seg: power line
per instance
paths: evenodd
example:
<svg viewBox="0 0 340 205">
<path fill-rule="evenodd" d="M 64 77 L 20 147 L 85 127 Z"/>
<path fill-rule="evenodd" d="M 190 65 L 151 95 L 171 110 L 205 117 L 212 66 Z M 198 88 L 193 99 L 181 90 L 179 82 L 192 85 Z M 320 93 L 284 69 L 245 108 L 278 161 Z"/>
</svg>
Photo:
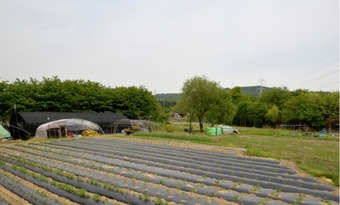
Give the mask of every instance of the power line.
<svg viewBox="0 0 340 205">
<path fill-rule="evenodd" d="M 337 86 L 337 89 L 335 90 L 339 90 L 339 81 L 337 80 L 335 81 L 327 82 L 319 85 L 317 86 L 312 87 L 311 89 L 315 90 L 319 90 L 327 88 L 333 87 L 334 85 Z"/>
<path fill-rule="evenodd" d="M 327 77 L 332 76 L 336 73 L 339 72 L 339 68 L 336 68 L 336 70 L 332 70 L 326 73 L 324 72 L 325 68 L 330 67 L 328 68 L 333 68 L 335 67 L 330 65 L 332 65 L 339 61 L 339 59 L 336 59 L 336 60 L 326 65 L 307 73 L 303 76 L 298 77 L 293 79 L 287 82 L 291 82 L 286 84 L 285 86 L 292 87 L 300 87 L 306 85 L 310 85 L 311 87 L 315 86 L 318 82 L 322 81 L 323 79 Z M 312 74 L 318 73 L 316 72 L 319 72 L 319 76 L 315 77 L 315 74 L 314 76 L 310 76 Z M 323 73 L 320 73 L 321 70 L 323 70 Z M 329 80 L 333 80 L 335 78 L 333 78 Z M 298 82 L 293 82 L 296 81 L 299 80 Z M 311 77 L 307 78 L 309 76 Z"/>
<path fill-rule="evenodd" d="M 288 81 L 285 83 L 283 84 L 288 84 L 292 82 L 306 77 L 307 76 L 317 72 L 335 63 L 339 61 L 339 59 L 336 59 L 336 60 L 324 66 L 318 68 L 310 72 L 305 74 L 293 79 Z"/>
<path fill-rule="evenodd" d="M 300 85 L 304 85 L 302 84 L 308 83 L 312 81 L 317 81 L 328 76 L 330 76 L 337 72 L 339 72 L 339 70 L 337 69 L 332 71 L 331 71 L 323 75 L 321 75 L 317 77 L 311 79 L 307 79 L 304 81 L 291 84 L 292 85 L 296 85 L 294 86 Z"/>
</svg>

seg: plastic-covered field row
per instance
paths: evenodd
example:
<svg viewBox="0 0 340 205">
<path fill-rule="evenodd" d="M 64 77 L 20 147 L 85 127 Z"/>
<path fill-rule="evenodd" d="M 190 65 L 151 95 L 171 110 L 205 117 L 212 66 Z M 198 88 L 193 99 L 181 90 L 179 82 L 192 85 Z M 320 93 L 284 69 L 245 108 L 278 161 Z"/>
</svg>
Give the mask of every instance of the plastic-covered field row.
<svg viewBox="0 0 340 205">
<path fill-rule="evenodd" d="M 268 199 L 263 199 L 253 196 L 254 192 L 256 192 L 255 188 L 261 189 L 258 187 L 253 187 L 253 191 L 252 195 L 248 195 L 243 193 L 239 193 L 229 190 L 221 190 L 217 187 L 208 187 L 200 185 L 198 186 L 192 185 L 182 181 L 181 182 L 177 181 L 176 187 L 180 183 L 184 183 L 186 190 L 190 192 L 190 195 L 193 195 L 193 193 L 197 193 L 209 196 L 210 197 L 218 197 L 234 201 L 236 200 L 238 203 L 249 204 L 257 204 L 262 202 L 278 204 L 282 204 L 284 202 L 275 201 Z M 79 169 L 79 167 L 75 167 L 72 165 L 54 161 L 45 160 L 39 159 L 32 160 L 37 162 L 35 163 L 41 162 L 52 167 L 52 166 L 62 170 L 67 171 L 67 173 L 73 173 L 79 176 L 83 175 L 88 176 L 99 181 L 108 178 L 104 172 L 95 172 L 95 175 L 92 174 L 93 170 L 89 173 L 83 169 Z M 126 183 L 130 187 L 141 187 L 140 182 L 136 180 L 137 176 L 132 179 L 126 179 L 122 181 L 118 182 L 118 184 Z M 158 184 L 160 183 L 163 187 L 169 185 L 169 180 L 163 178 L 164 181 L 159 181 L 153 177 L 150 177 L 148 183 L 153 181 Z M 286 198 L 290 197 L 290 200 L 286 201 L 289 203 L 293 203 L 301 196 L 292 194 L 285 194 Z M 168 188 L 164 193 L 160 188 L 156 188 L 157 191 L 164 194 L 157 197 L 165 197 L 169 195 L 174 196 Z M 143 189 L 151 190 L 151 192 L 155 192 L 152 188 L 148 187 L 148 185 L 142 181 Z M 306 200 L 320 201 L 320 199 L 312 198 L 306 196 Z M 189 201 L 187 200 L 181 199 L 180 202 Z M 172 187 L 176 186 L 172 181 Z M 202 204 L 201 200 L 198 201 Z"/>
<path fill-rule="evenodd" d="M 65 148 L 65 144 L 62 148 L 72 152 L 78 152 L 85 149 L 88 154 L 100 155 L 101 157 L 112 158 L 123 160 L 135 163 L 144 164 L 151 166 L 177 170 L 182 171 L 189 172 L 193 169 L 201 175 L 213 176 L 219 179 L 224 179 L 223 176 L 228 176 L 230 180 L 240 180 L 245 181 L 249 179 L 251 180 L 255 179 L 258 181 L 265 181 L 273 183 L 288 185 L 303 188 L 314 190 L 314 189 L 330 191 L 334 189 L 329 186 L 319 184 L 314 182 L 304 181 L 298 178 L 291 178 L 290 175 L 277 174 L 257 173 L 251 173 L 257 170 L 250 170 L 247 173 L 245 170 L 241 171 L 230 170 L 227 168 L 218 168 L 212 167 L 208 165 L 198 165 L 194 162 L 189 163 L 181 162 L 180 163 L 180 159 L 176 160 L 176 159 L 170 161 L 155 157 L 144 157 L 140 155 L 132 154 L 126 152 L 128 151 L 123 151 L 119 152 L 115 151 L 105 150 L 98 148 L 94 145 L 90 147 L 82 145 L 69 145 L 67 142 L 66 146 L 69 146 L 69 148 Z M 62 145 L 52 145 L 58 147 L 56 148 L 61 148 Z M 238 179 L 232 179 L 229 177 L 238 177 Z"/>
<path fill-rule="evenodd" d="M 209 200 L 214 198 L 203 197 L 194 193 L 183 194 L 183 192 L 170 190 L 155 184 L 142 182 L 140 181 L 116 176 L 113 178 L 105 173 L 101 172 L 93 172 L 93 170 L 82 169 L 79 167 L 72 166 L 67 168 L 60 166 L 58 170 L 67 171 L 67 174 L 61 174 L 64 172 L 53 172 L 53 170 L 49 168 L 30 161 L 21 160 L 17 158 L 18 162 L 12 158 L 6 158 L 5 160 L 24 167 L 31 170 L 38 172 L 55 180 L 68 183 L 76 187 L 81 187 L 91 192 L 117 199 L 117 191 L 121 198 L 118 200 L 123 201 L 129 204 L 155 204 L 150 201 L 144 201 L 142 196 L 145 195 L 152 196 L 171 201 L 179 204 L 183 203 L 190 204 L 214 204 L 214 202 Z M 120 192 L 121 188 L 127 189 L 135 191 L 138 195 L 130 195 L 124 192 Z M 216 201 L 219 200 L 217 204 L 228 202 L 215 198 Z M 114 189 L 106 189 L 106 187 L 114 187 Z M 85 179 L 78 176 L 87 177 Z"/>
<path fill-rule="evenodd" d="M 258 185 L 254 186 L 249 185 L 238 182 L 224 181 L 226 180 L 221 181 L 206 177 L 202 178 L 201 176 L 184 173 L 168 170 L 151 170 L 161 175 L 156 175 L 150 172 L 132 170 L 131 168 L 116 167 L 92 161 L 64 156 L 62 158 L 63 163 L 67 162 L 71 164 L 78 165 L 92 169 L 103 171 L 116 174 L 134 179 L 136 179 L 147 182 L 151 182 L 164 185 L 165 186 L 191 192 L 195 191 L 197 193 L 202 194 L 210 193 L 211 195 L 223 198 L 227 196 L 221 195 L 219 190 L 228 191 L 229 197 L 224 199 L 230 199 L 230 194 L 237 192 L 242 193 L 255 195 L 259 197 L 274 200 L 280 200 L 288 203 L 292 203 L 300 196 L 297 194 L 291 194 L 282 192 L 279 190 L 275 190 L 275 191 L 259 187 Z M 54 157 L 58 154 L 49 155 L 48 153 L 44 154 L 39 154 L 42 158 L 37 157 L 37 152 L 34 156 L 22 150 L 25 154 L 23 158 L 42 163 L 48 160 L 42 157 L 48 157 L 54 160 L 59 160 L 60 157 Z M 60 165 L 63 167 L 68 167 L 69 165 Z M 59 164 L 54 161 L 53 165 Z M 285 196 L 284 198 L 280 198 L 280 195 Z M 236 193 L 233 197 L 237 195 Z"/>
<path fill-rule="evenodd" d="M 203 175 L 219 180 L 228 179 L 235 182 L 241 181 L 242 183 L 247 184 L 254 186 L 259 186 L 275 190 L 281 190 L 284 192 L 288 192 L 308 194 L 319 197 L 324 198 L 337 198 L 328 192 L 315 189 L 303 189 L 295 186 L 291 186 L 282 184 L 278 184 L 270 182 L 243 178 L 217 174 L 211 173 L 203 173 Z M 154 167 L 146 166 L 141 163 L 129 163 L 126 161 L 119 160 L 107 158 L 101 156 L 86 154 L 85 158 L 103 163 L 110 164 L 114 161 L 113 165 L 120 166 L 140 170 L 152 172 L 157 172 L 155 171 L 159 170 Z M 189 173 L 203 176 L 202 175 L 202 172 L 192 169 L 186 170 L 188 174 Z M 72 154 L 74 157 L 81 158 L 79 152 L 68 152 L 68 154 Z M 184 168 L 180 168 L 176 169 L 176 168 L 171 170 L 183 171 Z M 64 152 L 60 154 L 66 154 Z M 164 169 L 165 167 L 159 168 Z"/>
<path fill-rule="evenodd" d="M 221 166 L 214 162 L 202 162 L 182 159 L 180 158 L 165 159 L 165 157 L 147 156 L 143 156 L 143 153 L 136 153 L 128 152 L 124 150 L 107 150 L 99 147 L 93 146 L 89 147 L 84 145 L 65 145 L 69 147 L 61 145 L 48 145 L 49 147 L 57 149 L 63 147 L 63 149 L 70 151 L 74 151 L 85 148 L 87 149 L 87 153 L 94 154 L 101 152 L 101 156 L 109 157 L 109 158 L 113 157 L 117 159 L 122 159 L 127 161 L 139 163 L 140 160 L 146 160 L 148 165 L 157 166 L 151 163 L 158 163 L 195 169 L 207 172 L 240 176 L 248 178 L 255 178 L 259 180 L 270 180 L 277 183 L 281 183 L 285 182 L 289 183 L 289 180 L 298 180 L 304 182 L 303 178 L 296 176 L 289 175 L 277 173 L 277 170 L 269 171 L 262 171 L 260 167 L 257 169 L 251 169 L 241 168 L 233 166 Z"/>
<path fill-rule="evenodd" d="M 185 158 L 190 158 L 195 159 L 199 161 L 206 161 L 210 160 L 221 161 L 221 163 L 228 161 L 235 162 L 235 163 L 240 162 L 245 162 L 249 165 L 258 165 L 281 168 L 286 168 L 281 166 L 277 160 L 272 160 L 259 158 L 255 158 L 243 157 L 232 154 L 221 153 L 217 153 L 200 150 L 191 149 L 187 149 L 176 147 L 161 145 L 157 145 L 142 143 L 131 142 L 127 142 L 120 140 L 113 140 L 103 140 L 93 143 L 96 145 L 102 145 L 113 148 L 113 149 L 118 148 L 124 149 L 129 151 L 131 150 L 138 151 L 147 152 L 147 154 L 154 152 L 156 154 L 172 153 L 173 156 L 177 156 L 181 158 L 185 155 Z M 70 140 L 66 143 L 78 144 L 76 143 L 87 143 L 92 144 L 94 139 L 84 139 L 80 140 Z M 56 142 L 49 142 L 53 144 L 57 144 L 61 142 L 54 141 Z M 62 142 L 60 143 L 64 143 L 66 142 Z"/>
<path fill-rule="evenodd" d="M 0 165 L 0 169 L 1 169 L 12 174 L 17 176 L 38 186 L 43 188 L 51 192 L 75 202 L 83 204 L 93 204 L 93 205 L 97 204 L 97 203 L 94 198 L 90 198 L 89 194 L 86 190 L 82 189 L 77 189 L 70 185 L 53 180 L 42 175 L 36 172 L 33 172 L 26 169 L 22 167 L 14 165 L 6 165 L 5 163 L 1 163 Z M 104 204 L 112 204 L 105 201 L 100 201 Z"/>
<path fill-rule="evenodd" d="M 57 205 L 62 204 L 57 201 L 49 198 L 43 194 L 31 189 L 32 188 L 27 187 L 23 184 L 21 183 L 17 180 L 12 178 L 6 174 L 2 172 L 0 172 L 0 184 L 8 190 L 9 190 L 25 200 L 33 204 L 48 205 Z"/>
<path fill-rule="evenodd" d="M 288 168 L 281 165 L 269 166 L 273 164 L 269 164 L 259 163 L 255 164 L 248 160 L 249 158 L 245 157 L 247 160 L 240 160 L 240 156 L 238 159 L 222 158 L 217 159 L 215 158 L 209 158 L 209 156 L 192 157 L 192 155 L 187 153 L 178 154 L 168 150 L 167 149 L 159 150 L 156 153 L 152 148 L 141 150 L 136 148 L 132 145 L 127 146 L 119 144 L 114 146 L 108 146 L 108 143 L 104 144 L 91 144 L 91 142 L 81 142 L 79 140 L 75 143 L 71 142 L 67 142 L 68 146 L 77 148 L 77 146 L 90 146 L 91 149 L 100 149 L 108 153 L 116 154 L 122 153 L 139 155 L 143 159 L 151 159 L 153 158 L 165 160 L 176 160 L 176 162 L 190 163 L 194 163 L 198 165 L 203 165 L 213 167 L 233 169 L 236 171 L 242 171 L 246 170 L 247 172 L 254 171 L 266 173 L 265 175 L 278 173 L 295 174 L 297 173 L 293 170 Z M 58 143 L 52 143 L 55 145 L 65 145 Z M 168 154 L 171 153 L 171 155 Z"/>
<path fill-rule="evenodd" d="M 135 187 L 136 190 L 138 187 L 142 187 L 142 189 L 157 195 L 165 199 L 169 198 L 179 203 L 194 204 L 214 204 L 214 202 L 206 199 L 210 198 L 201 198 L 200 196 L 189 192 L 188 196 L 181 192 L 181 196 L 176 196 L 176 194 L 173 194 L 170 189 L 164 190 L 159 186 L 157 187 L 151 187 L 145 183 L 142 186 L 139 181 L 134 180 L 130 181 L 118 180 L 120 179 L 115 178 L 117 184 L 128 184 L 125 186 L 131 187 Z M 238 198 L 238 202 L 249 204 L 256 204 L 263 200 L 255 197 L 247 196 L 239 196 L 235 193 L 228 192 L 223 195 L 229 197 L 233 201 L 236 195 Z M 81 172 L 79 168 L 72 168 L 69 173 L 74 173 L 78 175 L 91 176 L 92 179 L 103 180 L 107 179 L 107 177 L 99 175 L 101 174 L 97 172 L 94 176 L 91 171 L 91 173 L 86 172 L 86 170 L 81 170 Z M 228 202 L 220 200 L 216 197 L 216 204 L 223 204 Z M 23 165 L 27 168 L 32 169 L 32 167 L 25 165 Z M 206 192 L 207 195 L 211 194 L 210 192 Z M 41 170 L 37 170 L 40 172 L 45 172 Z M 10 158 L 6 160 L 11 161 Z M 34 167 L 33 169 L 37 171 Z M 65 166 L 60 166 L 64 167 L 65 170 Z M 68 165 L 68 169 L 70 169 L 69 167 Z M 180 199 L 177 197 L 181 197 Z M 94 182 L 97 183 L 97 181 Z M 53 175 L 52 176 L 54 179 Z M 213 197 L 215 196 L 210 196 Z"/>
<path fill-rule="evenodd" d="M 86 154 L 86 150 L 85 152 L 84 149 L 82 154 L 80 149 L 78 152 L 60 151 L 60 149 L 53 150 L 49 147 L 45 147 L 43 143 L 41 148 L 45 148 L 49 151 L 42 152 L 41 155 L 46 157 L 50 151 L 51 153 L 51 157 L 58 156 L 64 160 L 68 157 L 65 156 L 72 156 L 78 160 L 86 158 L 86 159 L 96 161 L 105 164 L 103 165 L 109 164 L 121 167 L 154 173 L 158 174 L 162 176 L 167 176 L 177 178 L 184 178 L 189 181 L 196 181 L 202 180 L 204 184 L 208 181 L 205 181 L 206 177 L 199 176 L 197 173 L 192 173 L 174 172 L 176 171 L 146 166 L 141 164 L 131 163 L 124 161 L 120 160 L 110 159 L 96 155 Z M 312 191 L 310 190 L 300 189 L 296 187 L 280 185 L 261 181 L 253 180 L 251 184 L 247 184 L 247 181 L 241 179 L 239 180 L 234 180 L 234 183 L 228 181 L 222 180 L 218 182 L 215 186 L 227 188 L 232 188 L 236 187 L 240 190 L 247 190 L 245 191 L 260 189 L 256 193 L 257 197 L 258 196 L 266 194 L 271 196 L 275 194 L 275 192 L 279 191 L 282 193 L 278 195 L 283 197 L 282 201 L 291 201 L 293 197 L 288 193 L 291 192 L 295 193 L 309 194 L 320 197 L 326 199 L 333 199 L 337 197 L 327 192 L 314 190 Z M 20 150 L 24 149 L 26 152 L 30 152 L 33 154 L 38 154 L 36 150 L 30 150 L 29 148 L 25 148 L 21 147 Z M 267 189 L 261 185 L 264 184 L 268 185 Z M 34 149 L 39 146 L 28 146 Z M 18 146 L 13 149 L 19 148 Z M 112 163 L 113 160 L 116 163 Z M 243 183 L 238 183 L 241 181 Z M 307 200 L 309 199 L 307 195 Z M 192 170 L 193 172 L 196 170 Z"/>
</svg>

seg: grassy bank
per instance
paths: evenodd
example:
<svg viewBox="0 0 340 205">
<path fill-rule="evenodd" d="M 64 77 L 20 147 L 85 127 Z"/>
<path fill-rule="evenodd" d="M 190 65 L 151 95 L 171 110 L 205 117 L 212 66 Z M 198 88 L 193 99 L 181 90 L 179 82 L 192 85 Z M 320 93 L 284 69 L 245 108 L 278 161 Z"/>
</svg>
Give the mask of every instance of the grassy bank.
<svg viewBox="0 0 340 205">
<path fill-rule="evenodd" d="M 241 135 L 233 135 L 216 137 L 203 134 L 198 134 L 190 135 L 186 133 L 168 133 L 164 132 L 150 133 L 135 133 L 134 136 L 146 138 L 152 138 L 180 140 L 203 144 L 217 145 L 231 147 L 246 148 L 247 150 L 246 154 L 251 156 L 280 159 L 295 162 L 297 168 L 309 174 L 317 177 L 326 178 L 332 181 L 335 186 L 339 186 L 339 138 L 328 138 L 322 139 L 309 136 L 303 136 L 301 132 L 297 131 L 272 129 L 239 128 Z"/>
</svg>

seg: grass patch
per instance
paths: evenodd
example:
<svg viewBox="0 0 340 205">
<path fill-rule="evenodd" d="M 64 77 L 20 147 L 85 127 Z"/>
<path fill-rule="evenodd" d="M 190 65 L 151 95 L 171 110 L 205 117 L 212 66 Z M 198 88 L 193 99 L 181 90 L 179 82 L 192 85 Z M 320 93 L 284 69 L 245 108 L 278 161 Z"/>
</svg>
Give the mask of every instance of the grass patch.
<svg viewBox="0 0 340 205">
<path fill-rule="evenodd" d="M 203 134 L 198 134 L 192 135 L 185 133 L 135 133 L 134 136 L 152 139 L 166 139 L 186 141 L 203 144 L 216 145 L 229 147 L 246 148 L 247 150 L 246 154 L 252 156 L 268 158 L 272 158 L 291 161 L 295 163 L 300 170 L 317 177 L 324 177 L 331 180 L 335 186 L 339 186 L 339 138 L 317 138 L 310 136 L 303 136 L 302 132 L 298 131 L 275 129 L 243 128 L 238 128 L 241 134 L 239 135 L 233 135 L 216 137 Z"/>
</svg>

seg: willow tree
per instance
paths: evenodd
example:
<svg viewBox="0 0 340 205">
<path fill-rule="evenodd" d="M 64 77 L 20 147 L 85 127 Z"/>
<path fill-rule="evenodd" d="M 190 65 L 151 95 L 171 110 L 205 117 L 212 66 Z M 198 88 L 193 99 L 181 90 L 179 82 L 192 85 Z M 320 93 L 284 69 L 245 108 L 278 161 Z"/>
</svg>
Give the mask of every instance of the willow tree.
<svg viewBox="0 0 340 205">
<path fill-rule="evenodd" d="M 190 124 L 193 116 L 196 117 L 199 123 L 200 131 L 203 132 L 203 121 L 209 111 L 217 110 L 215 111 L 220 112 L 222 111 L 216 109 L 221 101 L 221 93 L 223 90 L 217 82 L 211 81 L 205 76 L 196 76 L 192 78 L 187 80 L 186 80 L 182 88 L 182 94 L 180 99 L 179 104 L 182 108 L 182 109 L 190 114 Z"/>
</svg>

